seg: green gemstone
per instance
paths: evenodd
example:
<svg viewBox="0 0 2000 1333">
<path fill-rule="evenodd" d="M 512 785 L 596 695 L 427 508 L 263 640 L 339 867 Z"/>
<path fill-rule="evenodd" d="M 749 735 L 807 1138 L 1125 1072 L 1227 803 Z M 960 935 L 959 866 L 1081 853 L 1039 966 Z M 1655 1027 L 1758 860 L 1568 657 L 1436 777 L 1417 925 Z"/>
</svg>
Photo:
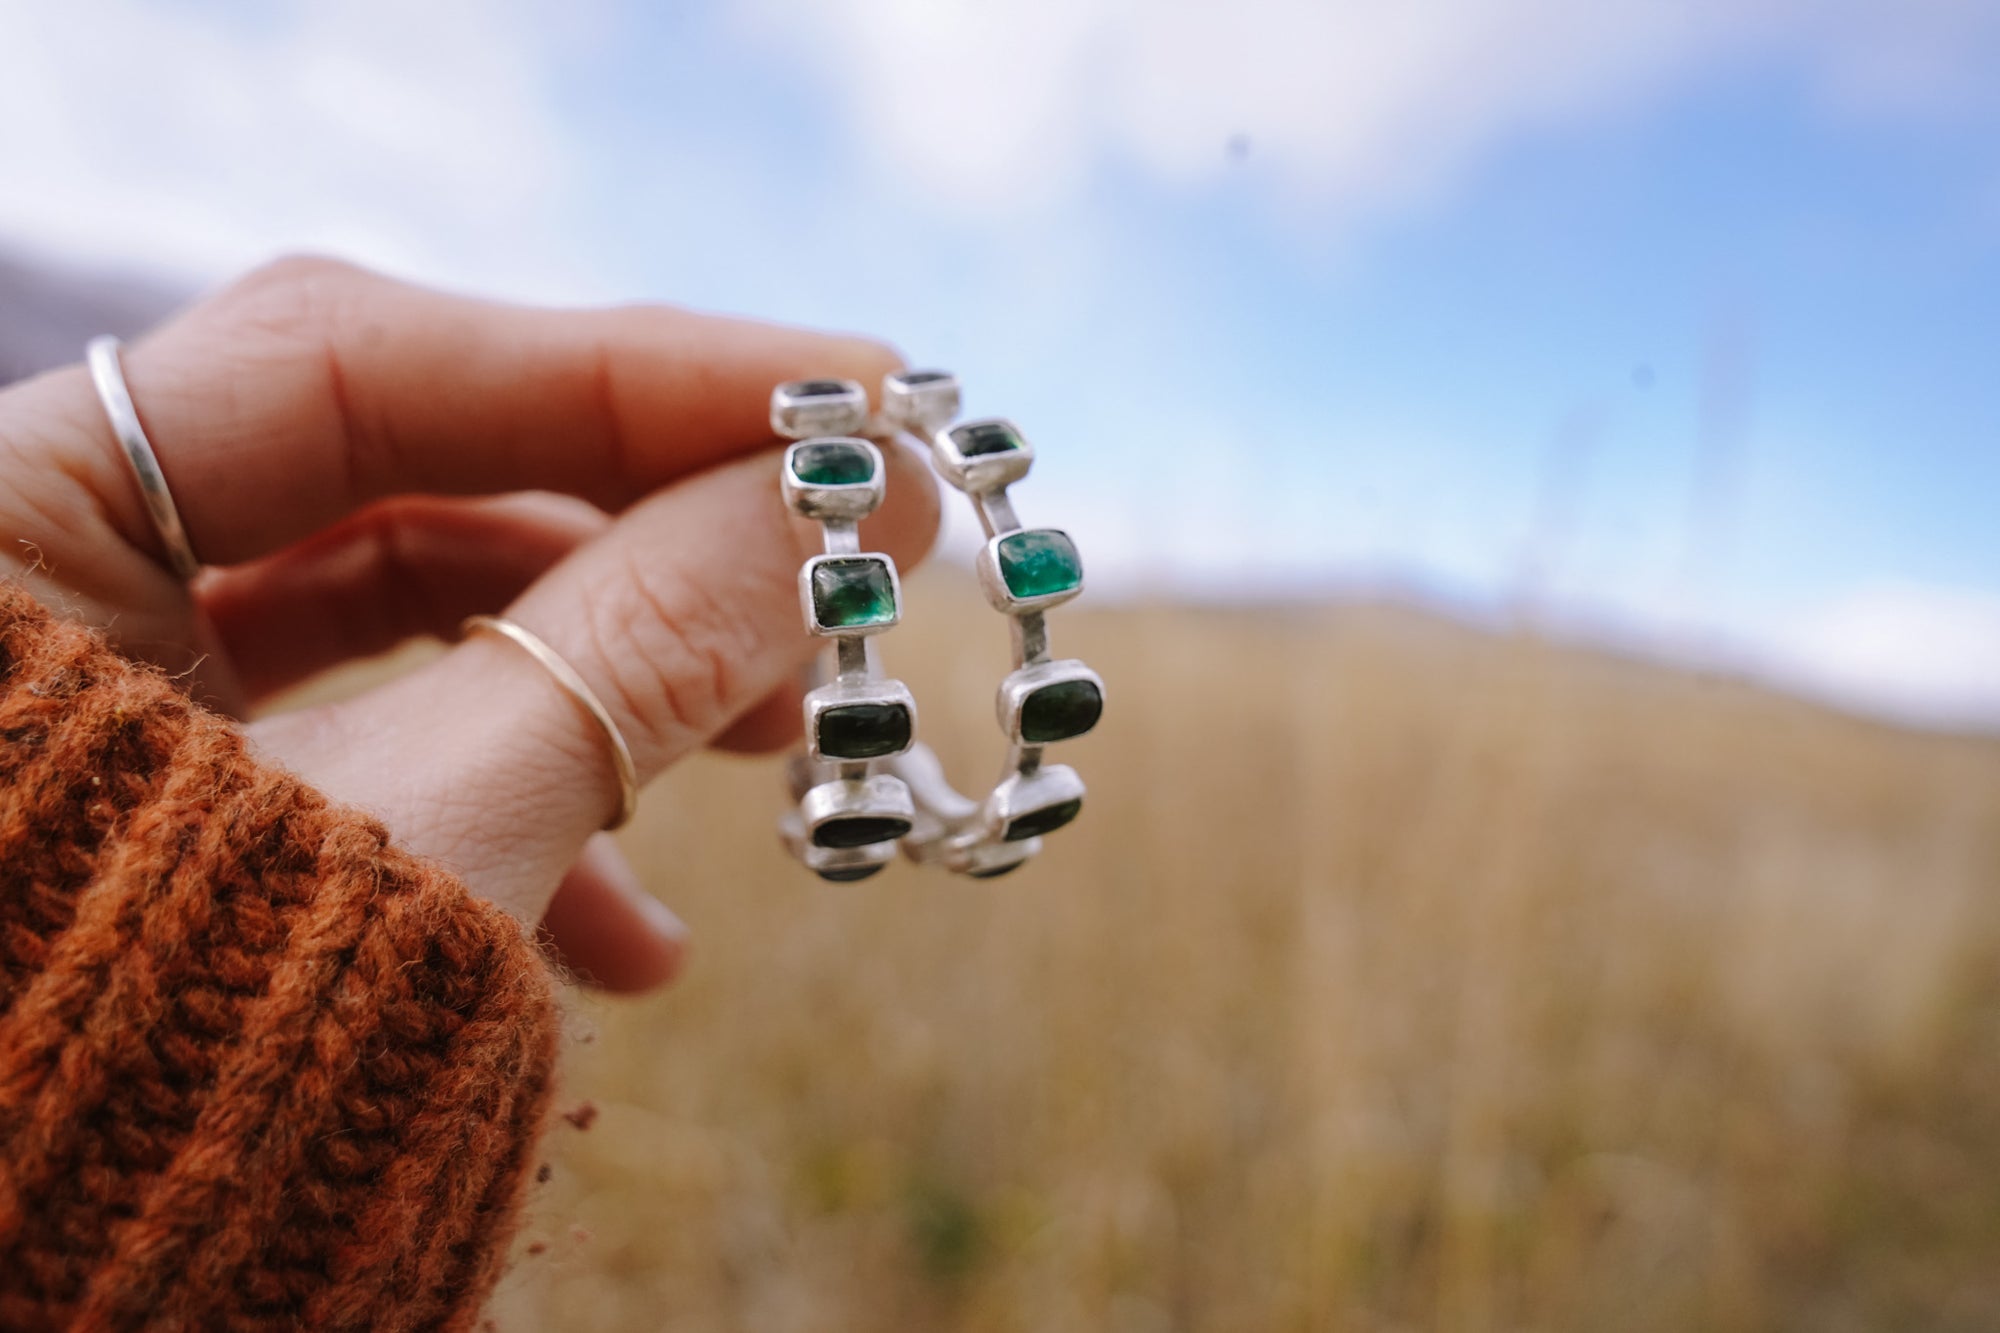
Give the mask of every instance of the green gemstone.
<svg viewBox="0 0 2000 1333">
<path fill-rule="evenodd" d="M 1096 683 L 1088 680 L 1058 681 L 1033 691 L 1023 702 L 1021 712 L 1021 738 L 1029 744 L 1047 744 L 1081 735 L 1091 730 L 1100 718 L 1103 705 L 1102 694 Z"/>
<path fill-rule="evenodd" d="M 838 441 L 819 441 L 796 446 L 792 453 L 792 470 L 800 483 L 819 486 L 848 485 L 867 483 L 873 479 L 875 470 L 874 461 L 868 450 L 856 444 Z"/>
<path fill-rule="evenodd" d="M 913 736 L 909 710 L 902 704 L 859 703 L 830 707 L 817 715 L 818 749 L 829 758 L 863 760 L 897 753 L 908 747 Z"/>
<path fill-rule="evenodd" d="M 1048 833 L 1065 825 L 1075 819 L 1082 807 L 1082 798 L 1074 798 L 1023 814 L 1009 823 L 1003 835 L 1005 842 L 1021 841 Z"/>
<path fill-rule="evenodd" d="M 819 825 L 813 832 L 812 841 L 819 847 L 845 849 L 866 846 L 902 837 L 911 829 L 910 821 L 894 816 L 855 816 L 831 820 Z"/>
<path fill-rule="evenodd" d="M 1019 433 L 1009 424 L 1003 421 L 982 421 L 959 426 L 950 433 L 961 457 L 969 458 L 1021 450 L 1025 443 Z"/>
<path fill-rule="evenodd" d="M 887 562 L 879 558 L 858 557 L 821 562 L 813 568 L 811 583 L 815 615 L 820 626 L 830 629 L 849 629 L 895 623 L 898 612 L 894 582 Z"/>
<path fill-rule="evenodd" d="M 1002 537 L 997 544 L 997 562 L 1005 585 L 1014 598 L 1024 600 L 1072 591 L 1081 585 L 1082 573 L 1080 558 L 1068 535 L 1055 530 L 1041 529 L 1016 532 Z"/>
</svg>

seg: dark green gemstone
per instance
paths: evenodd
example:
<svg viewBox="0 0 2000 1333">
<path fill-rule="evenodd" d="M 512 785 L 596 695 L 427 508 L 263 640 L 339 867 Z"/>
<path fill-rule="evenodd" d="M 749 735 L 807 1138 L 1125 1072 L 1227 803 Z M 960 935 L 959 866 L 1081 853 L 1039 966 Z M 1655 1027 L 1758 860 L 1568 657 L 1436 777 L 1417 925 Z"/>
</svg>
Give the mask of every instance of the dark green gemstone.
<svg viewBox="0 0 2000 1333">
<path fill-rule="evenodd" d="M 818 749 L 829 758 L 864 760 L 897 753 L 908 747 L 913 736 L 909 710 L 902 704 L 858 703 L 827 708 L 817 716 Z"/>
<path fill-rule="evenodd" d="M 1072 591 L 1081 585 L 1082 575 L 1080 558 L 1074 545 L 1065 533 L 1049 529 L 1019 531 L 1002 537 L 997 545 L 998 566 L 1007 589 L 1017 599 L 1028 599 Z"/>
<path fill-rule="evenodd" d="M 797 446 L 792 453 L 793 473 L 801 483 L 820 486 L 847 485 L 867 483 L 873 479 L 875 470 L 874 461 L 869 451 L 856 444 L 838 441 L 818 441 Z"/>
<path fill-rule="evenodd" d="M 856 628 L 894 623 L 898 615 L 894 584 L 887 564 L 882 559 L 860 557 L 822 562 L 813 568 L 812 592 L 815 614 L 820 625 L 832 629 Z"/>
<path fill-rule="evenodd" d="M 956 428 L 950 434 L 961 456 L 968 458 L 1017 451 L 1024 447 L 1024 440 L 1013 427 L 1004 421 L 973 422 Z"/>
<path fill-rule="evenodd" d="M 854 882 L 868 878 L 878 873 L 885 868 L 885 863 L 876 863 L 862 866 L 820 870 L 816 872 L 824 880 L 831 882 Z"/>
<path fill-rule="evenodd" d="M 1076 798 L 1031 811 L 1018 817 L 1008 824 L 1003 836 L 1004 841 L 1020 841 L 1048 833 L 1065 825 L 1075 819 L 1082 807 L 1082 798 Z"/>
<path fill-rule="evenodd" d="M 891 816 L 856 816 L 831 820 L 819 825 L 813 832 L 812 840 L 816 846 L 843 849 L 866 846 L 899 838 L 909 832 L 911 825 L 909 820 Z"/>
<path fill-rule="evenodd" d="M 1021 711 L 1021 730 L 1023 740 L 1031 744 L 1047 744 L 1081 735 L 1091 730 L 1100 718 L 1103 704 L 1101 690 L 1089 679 L 1054 682 L 1035 690 L 1024 700 Z"/>
</svg>

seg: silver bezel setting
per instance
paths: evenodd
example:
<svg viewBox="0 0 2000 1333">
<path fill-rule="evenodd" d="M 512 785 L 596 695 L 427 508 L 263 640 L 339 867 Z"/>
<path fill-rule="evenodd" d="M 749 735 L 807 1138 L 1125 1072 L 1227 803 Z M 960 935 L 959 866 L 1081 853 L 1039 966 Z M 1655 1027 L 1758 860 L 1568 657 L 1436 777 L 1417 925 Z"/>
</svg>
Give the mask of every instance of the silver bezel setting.
<svg viewBox="0 0 2000 1333">
<path fill-rule="evenodd" d="M 1082 802 L 1087 790 L 1075 770 L 1065 765 L 1042 765 L 1030 771 L 1014 773 L 998 784 L 988 798 L 982 810 L 982 825 L 988 839 L 995 842 L 1007 842 L 1006 833 L 1015 822 L 1029 814 L 1073 800 Z M 1030 838 L 1042 837 L 1045 833 L 1035 833 Z"/>
<path fill-rule="evenodd" d="M 869 415 L 868 395 L 860 383 L 843 379 L 824 378 L 789 381 L 773 391 L 769 417 L 773 431 L 783 438 L 800 441 L 815 437 L 855 435 L 866 427 Z M 838 386 L 837 391 L 816 392 L 824 386 Z"/>
<path fill-rule="evenodd" d="M 1003 732 L 1017 745 L 1055 745 L 1089 734 L 1089 730 L 1053 741 L 1027 741 L 1022 734 L 1023 711 L 1027 699 L 1039 690 L 1052 685 L 1086 681 L 1096 686 L 1101 702 L 1104 692 L 1102 678 L 1079 659 L 1065 659 L 1039 663 L 1018 669 L 1003 679 L 996 693 L 996 714 Z"/>
<path fill-rule="evenodd" d="M 843 777 L 820 783 L 806 792 L 800 803 L 799 812 L 807 844 L 819 848 L 818 835 L 823 826 L 851 819 L 875 819 L 896 820 L 908 825 L 915 825 L 916 812 L 909 790 L 901 780 L 887 773 L 855 778 Z M 896 834 L 879 842 L 892 843 L 902 834 Z"/>
<path fill-rule="evenodd" d="M 1015 424 L 1004 418 L 980 418 L 927 432 L 934 468 L 943 479 L 963 493 L 978 495 L 1001 489 L 1022 479 L 1028 474 L 1034 459 L 1033 446 Z M 1020 447 L 999 453 L 967 456 L 960 451 L 955 434 L 983 425 L 1004 425 L 1020 442 Z"/>
<path fill-rule="evenodd" d="M 1038 836 L 1013 842 L 996 841 L 983 838 L 961 841 L 948 850 L 943 863 L 947 869 L 955 873 L 978 879 L 995 878 L 1022 865 L 1040 852 L 1043 846 L 1042 839 Z"/>
<path fill-rule="evenodd" d="M 836 764 L 868 761 L 824 754 L 820 748 L 819 723 L 823 714 L 836 708 L 861 705 L 902 706 L 908 714 L 913 744 L 917 723 L 917 709 L 914 697 L 902 681 L 890 679 L 853 680 L 837 679 L 814 689 L 805 696 L 803 708 L 807 754 L 813 762 Z M 885 759 L 910 747 L 908 743 L 898 749 L 870 759 Z"/>
<path fill-rule="evenodd" d="M 781 488 L 786 504 L 794 511 L 810 519 L 859 521 L 875 511 L 884 499 L 886 485 L 885 462 L 880 451 L 871 441 L 855 436 L 814 436 L 794 442 L 786 449 L 782 465 Z M 795 472 L 795 459 L 801 451 L 823 445 L 853 446 L 865 450 L 873 465 L 871 479 L 865 482 L 830 484 L 812 483 L 801 480 Z"/>
<path fill-rule="evenodd" d="M 1008 588 L 999 563 L 998 549 L 1003 541 L 1026 533 L 1045 532 L 1060 535 L 1075 550 L 1075 543 L 1065 530 L 1054 528 L 1018 528 L 1013 531 L 998 533 L 989 538 L 976 559 L 976 571 L 982 589 L 995 609 L 1013 615 L 1043 611 L 1072 600 L 1084 591 L 1085 577 L 1080 551 L 1077 555 L 1078 578 L 1075 585 L 1065 590 L 1028 597 L 1018 597 Z"/>
<path fill-rule="evenodd" d="M 898 572 L 892 557 L 880 552 L 840 552 L 815 555 L 802 566 L 798 580 L 803 614 L 809 631 L 820 637 L 865 637 L 885 632 L 901 622 L 903 601 Z M 820 621 L 813 591 L 814 574 L 820 567 L 831 564 L 850 564 L 865 561 L 879 563 L 886 571 L 890 582 L 895 612 L 889 620 L 861 625 L 830 625 Z"/>
<path fill-rule="evenodd" d="M 836 882 L 854 882 L 872 875 L 888 865 L 895 858 L 897 843 L 890 841 L 849 848 L 831 848 L 814 845 L 807 836 L 804 822 L 797 811 L 786 812 L 780 822 L 781 838 L 792 855 L 821 877 Z"/>
<path fill-rule="evenodd" d="M 961 390 L 956 377 L 946 372 L 921 369 L 913 369 L 892 373 L 885 377 L 882 390 L 882 410 L 891 423 L 920 436 L 927 436 L 949 424 L 960 412 Z"/>
</svg>

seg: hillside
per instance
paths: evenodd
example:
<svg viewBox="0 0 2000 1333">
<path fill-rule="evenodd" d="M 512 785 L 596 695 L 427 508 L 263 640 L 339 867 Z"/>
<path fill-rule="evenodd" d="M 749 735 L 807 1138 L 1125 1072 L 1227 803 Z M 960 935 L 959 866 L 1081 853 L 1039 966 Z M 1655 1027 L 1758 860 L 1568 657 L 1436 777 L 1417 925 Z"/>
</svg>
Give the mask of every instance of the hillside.
<svg viewBox="0 0 2000 1333">
<path fill-rule="evenodd" d="M 1029 871 L 981 885 L 896 868 L 860 886 L 825 886 L 788 863 L 769 827 L 780 803 L 775 763 L 719 758 L 688 765 L 652 790 L 627 846 L 697 933 L 691 975 L 657 1001 L 578 1001 L 564 1099 L 602 1112 L 587 1132 L 556 1122 L 531 1219 L 493 1315 L 502 1329 L 1539 1329 L 1974 1329 L 2000 1320 L 2000 744 L 1895 731 L 1738 686 L 1469 630 L 1394 608 L 1242 613 L 1075 609 L 1056 615 L 1056 644 L 1099 667 L 1112 691 L 1105 723 L 1068 756 L 1093 785 L 1087 814 Z M 1004 624 L 935 573 L 913 579 L 911 617 L 883 646 L 923 703 L 925 729 L 969 784 L 999 762 L 990 699 L 1005 652 Z"/>
</svg>

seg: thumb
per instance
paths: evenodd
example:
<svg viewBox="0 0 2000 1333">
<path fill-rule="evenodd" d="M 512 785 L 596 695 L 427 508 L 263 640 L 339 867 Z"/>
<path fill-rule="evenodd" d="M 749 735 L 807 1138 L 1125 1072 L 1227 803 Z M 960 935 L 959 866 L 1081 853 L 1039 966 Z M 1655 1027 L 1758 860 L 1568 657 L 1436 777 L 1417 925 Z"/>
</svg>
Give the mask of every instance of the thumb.
<svg viewBox="0 0 2000 1333">
<path fill-rule="evenodd" d="M 532 584 L 507 612 L 564 658 L 602 702 L 628 743 L 641 783 L 708 742 L 791 677 L 816 647 L 801 625 L 797 578 L 801 561 L 818 547 L 817 533 L 791 516 L 779 501 L 774 452 L 701 473 L 638 504 Z M 530 922 L 540 919 L 564 873 L 619 801 L 607 740 L 594 722 L 519 645 L 481 633 L 408 676 L 313 714 L 282 715 L 257 724 L 258 744 L 330 795 L 372 809 L 408 847 L 456 866 L 477 891 Z M 906 449 L 885 448 L 887 502 L 863 528 L 863 545 L 907 564 L 921 557 L 936 531 L 938 500 L 928 465 Z"/>
</svg>

